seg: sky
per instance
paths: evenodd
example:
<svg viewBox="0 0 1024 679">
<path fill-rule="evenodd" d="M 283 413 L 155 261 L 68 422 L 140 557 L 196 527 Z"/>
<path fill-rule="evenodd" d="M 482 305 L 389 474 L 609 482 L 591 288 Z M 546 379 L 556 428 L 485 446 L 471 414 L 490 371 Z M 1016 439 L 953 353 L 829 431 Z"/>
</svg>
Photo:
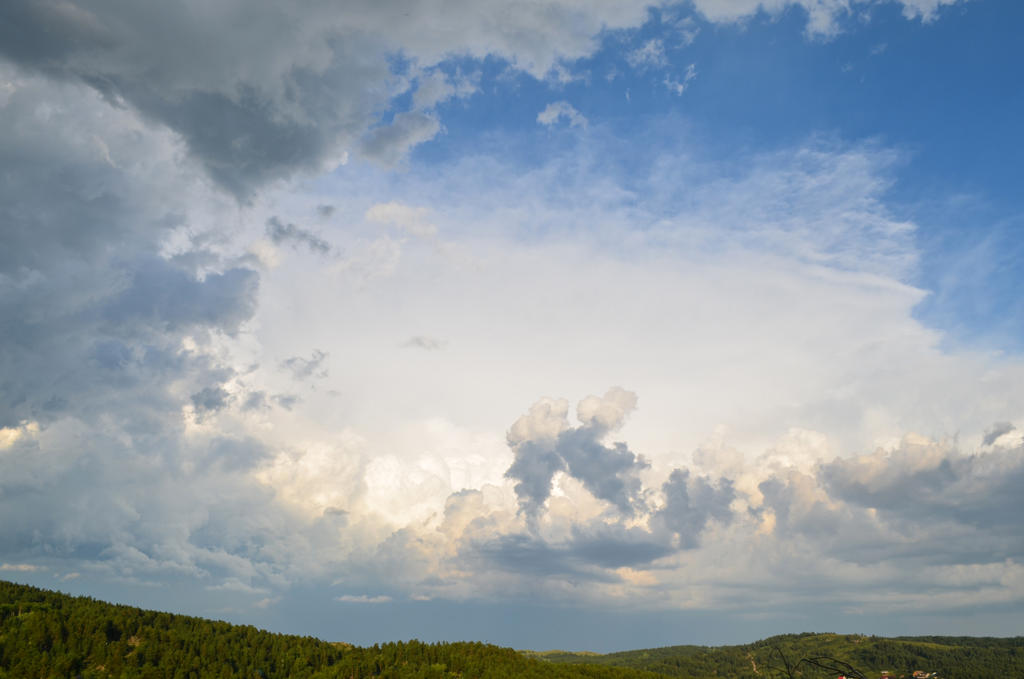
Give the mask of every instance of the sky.
<svg viewBox="0 0 1024 679">
<path fill-rule="evenodd" d="M 270 2 L 263 0 L 8 0 L 0 15 L 0 578 L 121 602 L 360 644 L 397 639 L 480 640 L 521 648 L 607 651 L 668 645 L 741 643 L 785 632 L 1024 635 L 1024 209 L 1024 44 L 1019 40 L 1024 4 L 1007 0 L 623 0 Z"/>
</svg>

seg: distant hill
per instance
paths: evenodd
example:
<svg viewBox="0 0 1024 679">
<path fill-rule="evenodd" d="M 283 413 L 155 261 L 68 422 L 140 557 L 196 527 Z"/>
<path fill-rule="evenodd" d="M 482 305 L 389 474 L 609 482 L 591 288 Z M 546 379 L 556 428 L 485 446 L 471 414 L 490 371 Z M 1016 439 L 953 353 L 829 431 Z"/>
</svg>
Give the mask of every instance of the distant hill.
<svg viewBox="0 0 1024 679">
<path fill-rule="evenodd" d="M 1018 679 L 1024 677 L 1024 638 L 917 637 L 889 638 L 828 634 L 784 635 L 737 647 L 674 646 L 609 654 L 519 651 L 473 642 L 428 644 L 415 641 L 382 644 L 363 648 L 305 637 L 276 634 L 251 627 L 135 608 L 0 581 L 0 679 L 230 679 L 352 679 L 375 677 L 390 679 L 496 679 L 515 676 L 530 679 L 664 679 L 671 676 L 692 679 L 773 679 L 785 677 L 781 658 L 797 663 L 800 659 L 827 656 L 845 662 L 874 679 L 885 669 L 895 678 L 912 679 L 915 670 L 944 679 Z M 802 664 L 792 676 L 804 679 L 835 679 L 837 673 Z"/>
<path fill-rule="evenodd" d="M 768 679 L 788 676 L 784 662 L 796 665 L 803 659 L 826 657 L 843 662 L 872 679 L 877 679 L 885 670 L 894 678 L 913 679 L 915 672 L 945 679 L 1024 679 L 1024 638 L 926 637 L 883 638 L 874 636 L 806 633 L 782 635 L 745 645 L 716 647 L 696 646 L 676 646 L 603 654 L 550 651 L 531 655 L 555 663 L 585 664 L 648 670 L 662 675 L 692 679 Z M 839 675 L 803 662 L 794 672 L 794 676 L 834 678 Z M 840 666 L 834 662 L 821 660 L 821 664 Z"/>
<path fill-rule="evenodd" d="M 186 616 L 144 610 L 0 581 L 0 679 L 48 679 L 52 678 L 111 679 L 353 679 L 370 676 L 391 679 L 451 679 L 524 677 L 528 679 L 661 679 L 659 675 L 627 668 L 554 664 L 530 658 L 514 650 L 480 643 L 452 643 L 430 644 L 413 641 L 360 648 L 341 643 L 329 643 L 314 638 L 274 634 L 254 628 Z"/>
</svg>

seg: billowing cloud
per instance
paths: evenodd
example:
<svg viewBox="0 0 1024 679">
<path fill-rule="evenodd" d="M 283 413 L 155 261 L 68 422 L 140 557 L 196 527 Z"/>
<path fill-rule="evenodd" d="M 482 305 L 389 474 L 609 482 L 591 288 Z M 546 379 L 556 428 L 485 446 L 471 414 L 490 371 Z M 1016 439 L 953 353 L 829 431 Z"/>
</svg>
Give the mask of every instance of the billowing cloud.
<svg viewBox="0 0 1024 679">
<path fill-rule="evenodd" d="M 1012 357 L 941 351 L 940 333 L 923 326 L 911 314 L 925 292 L 908 284 L 918 256 L 912 224 L 886 207 L 896 153 L 874 146 L 812 140 L 722 166 L 671 148 L 633 151 L 627 180 L 607 171 L 612 145 L 595 123 L 591 143 L 529 166 L 484 153 L 398 174 L 381 168 L 399 163 L 419 144 L 444 137 L 445 115 L 486 91 L 475 68 L 488 56 L 545 81 L 573 80 L 573 60 L 594 54 L 605 36 L 649 21 L 648 2 L 274 4 L 230 0 L 187 10 L 177 1 L 142 11 L 131 2 L 7 2 L 0 8 L 0 571 L 22 576 L 193 587 L 206 596 L 270 609 L 290 588 L 316 587 L 327 603 L 543 595 L 548 601 L 634 601 L 639 606 L 729 610 L 775 605 L 783 598 L 857 604 L 851 591 L 877 592 L 870 605 L 966 607 L 971 600 L 1023 602 L 1019 487 L 1020 364 Z M 849 9 L 865 3 L 699 1 L 693 6 L 713 22 L 801 5 L 809 10 L 809 32 L 834 32 Z M 569 400 L 541 399 L 502 433 L 520 409 L 541 394 L 586 394 L 608 384 L 636 385 L 637 393 L 616 388 L 577 402 L 571 422 Z M 535 120 L 584 127 L 587 119 L 565 100 L 550 103 Z M 659 68 L 671 52 L 660 42 L 640 45 L 637 67 Z M 928 20 L 945 0 L 903 0 L 906 14 Z M 905 435 L 908 430 L 964 432 L 961 444 Z M 697 67 L 672 72 L 661 82 L 681 94 Z M 347 225 L 327 239 L 302 221 Z M 513 149 L 524 137 L 499 137 L 496 146 Z M 331 168 L 312 183 L 286 180 Z M 273 264 L 274 244 L 295 250 Z"/>
<path fill-rule="evenodd" d="M 733 519 L 730 505 L 736 496 L 729 479 L 711 480 L 703 476 L 692 477 L 688 469 L 674 469 L 658 494 L 644 489 L 640 474 L 650 465 L 621 442 L 606 444 L 604 438 L 622 426 L 627 416 L 636 408 L 636 394 L 615 386 L 602 397 L 589 396 L 579 402 L 576 412 L 581 425 L 572 428 L 567 420 L 568 404 L 563 400 L 542 399 L 512 425 L 507 439 L 516 456 L 505 475 L 516 482 L 515 489 L 521 510 L 533 535 L 512 535 L 476 546 L 479 552 L 494 560 L 526 561 L 545 572 L 582 573 L 588 568 L 608 569 L 646 565 L 679 549 L 695 549 L 710 520 L 726 525 Z M 572 524 L 569 537 L 550 541 L 540 537 L 542 518 L 551 519 L 559 510 L 550 503 L 555 475 L 560 472 L 579 482 L 593 497 L 615 507 L 617 518 L 610 520 L 598 517 Z M 619 519 L 642 518 L 650 527 L 626 526 Z"/>
<path fill-rule="evenodd" d="M 574 428 L 568 424 L 568 402 L 544 400 L 537 403 L 513 425 L 508 434 L 508 442 L 515 452 L 515 459 L 505 475 L 517 481 L 516 488 L 521 508 L 528 516 L 535 517 L 549 496 L 554 473 L 564 471 L 581 482 L 593 495 L 614 505 L 622 512 L 630 514 L 639 499 L 641 484 L 636 474 L 646 466 L 646 462 L 629 450 L 624 443 L 603 444 L 604 437 L 621 426 L 629 412 L 636 406 L 636 395 L 619 388 L 612 388 L 603 398 L 591 396 L 580 402 L 576 413 L 582 425 Z"/>
<path fill-rule="evenodd" d="M 384 163 L 394 163 L 411 147 L 435 137 L 442 123 L 428 111 L 449 97 L 469 95 L 477 86 L 464 77 L 442 75 L 436 66 L 454 55 L 478 58 L 494 55 L 539 78 L 561 64 L 594 53 L 600 32 L 639 27 L 648 19 L 649 0 L 591 2 L 585 10 L 567 0 L 553 0 L 524 6 L 509 15 L 502 2 L 479 3 L 467 12 L 454 0 L 429 8 L 407 0 L 384 3 L 360 2 L 340 6 L 304 1 L 285 10 L 274 4 L 224 0 L 205 13 L 188 12 L 180 2 L 163 3 L 159 12 L 140 12 L 129 3 L 13 1 L 5 4 L 0 20 L 0 54 L 24 68 L 88 85 L 112 102 L 122 102 L 175 131 L 215 180 L 240 197 L 250 198 L 257 187 L 280 178 L 337 165 L 355 148 Z M 742 0 L 697 0 L 696 9 L 707 21 L 733 22 L 761 11 L 775 14 L 794 4 L 808 11 L 808 31 L 815 35 L 835 34 L 839 19 L 851 11 L 846 0 Z M 899 0 L 907 16 L 929 19 L 954 0 Z M 412 110 L 394 112 L 387 123 L 380 118 L 416 82 Z M 388 58 L 400 53 L 413 63 L 405 70 L 391 68 Z M 639 61 L 657 60 L 657 47 L 641 47 Z"/>
<path fill-rule="evenodd" d="M 442 78 L 433 67 L 451 55 L 482 57 L 492 54 L 540 77 L 562 59 L 574 59 L 594 52 L 600 30 L 640 25 L 646 18 L 646 2 L 600 2 L 584 11 L 570 2 L 555 0 L 508 14 L 500 3 L 478 5 L 470 13 L 453 4 L 429 9 L 414 2 L 360 3 L 339 6 L 305 2 L 284 10 L 272 3 L 220 2 L 211 11 L 195 14 L 176 1 L 162 5 L 159 12 L 140 12 L 129 4 L 40 2 L 20 1 L 5 4 L 1 18 L 0 53 L 20 66 L 92 86 L 109 100 L 123 102 L 174 130 L 215 180 L 239 196 L 250 197 L 255 187 L 298 172 L 327 168 L 342 161 L 347 150 L 359 148 L 370 157 L 392 164 L 410 147 L 434 137 L 441 128 L 437 119 L 424 111 L 452 96 L 466 96 L 476 88 L 466 77 Z M 399 52 L 411 59 L 420 75 L 414 110 L 397 112 L 390 123 L 381 124 L 380 113 L 411 86 L 409 75 L 390 68 L 388 59 Z"/>
<path fill-rule="evenodd" d="M 736 496 L 732 482 L 728 479 L 719 479 L 715 484 L 705 477 L 692 477 L 687 469 L 675 469 L 662 487 L 665 500 L 663 507 L 652 517 L 652 523 L 667 530 L 676 535 L 681 548 L 693 548 L 699 545 L 699 537 L 709 520 L 714 519 L 726 524 L 732 520 L 732 510 L 730 505 Z"/>
</svg>

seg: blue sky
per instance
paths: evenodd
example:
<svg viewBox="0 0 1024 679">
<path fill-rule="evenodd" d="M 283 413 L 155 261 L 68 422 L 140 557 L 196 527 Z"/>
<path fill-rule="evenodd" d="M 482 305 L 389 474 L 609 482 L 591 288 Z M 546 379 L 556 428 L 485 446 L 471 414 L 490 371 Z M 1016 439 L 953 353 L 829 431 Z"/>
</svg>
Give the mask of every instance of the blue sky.
<svg viewBox="0 0 1024 679">
<path fill-rule="evenodd" d="M 0 13 L 0 229 L 0 517 L 0 576 L 114 600 L 358 643 L 400 638 L 484 640 L 517 647 L 610 650 L 681 643 L 721 644 L 804 630 L 900 634 L 1019 634 L 1024 581 L 1019 489 L 1024 481 L 1024 333 L 1021 168 L 1024 50 L 1015 36 L 1024 8 L 995 0 L 696 0 L 692 2 L 368 3 L 162 3 L 159 8 L 87 1 L 8 4 Z"/>
<path fill-rule="evenodd" d="M 656 12 L 644 27 L 610 34 L 596 54 L 573 64 L 572 73 L 580 79 L 558 86 L 520 74 L 511 88 L 492 85 L 488 93 L 442 107 L 447 132 L 413 153 L 426 164 L 473 152 L 483 144 L 504 144 L 504 134 L 516 136 L 520 163 L 541 163 L 553 134 L 535 130 L 537 101 L 566 100 L 593 124 L 604 126 L 622 149 L 615 168 L 622 173 L 663 144 L 684 141 L 689 152 L 720 160 L 797 145 L 816 135 L 845 143 L 868 142 L 891 148 L 902 156 L 886 197 L 892 209 L 918 221 L 917 246 L 925 255 L 914 282 L 934 294 L 917 309 L 919 317 L 951 334 L 949 341 L 987 344 L 1018 351 L 1022 330 L 1015 292 L 1021 274 L 1016 239 L 1022 207 L 1018 180 L 1021 158 L 1011 150 L 1022 146 L 1018 113 L 1021 107 L 1024 55 L 1015 40 L 996 38 L 1024 14 L 1024 8 L 1004 3 L 985 2 L 945 9 L 942 21 L 907 21 L 895 2 L 871 7 L 868 19 L 845 19 L 843 32 L 827 38 L 805 38 L 806 11 L 792 6 L 778 15 L 759 14 L 739 24 L 714 25 L 697 15 L 685 29 L 697 33 L 688 45 L 671 23 L 678 11 Z M 656 39 L 667 45 L 664 66 L 631 69 L 626 54 Z M 951 258 L 961 259 L 966 249 L 999 263 L 950 276 Z M 699 67 L 686 96 L 676 96 L 663 84 L 666 77 L 681 78 L 690 63 Z M 486 82 L 504 75 L 506 66 L 498 61 L 482 67 Z"/>
</svg>

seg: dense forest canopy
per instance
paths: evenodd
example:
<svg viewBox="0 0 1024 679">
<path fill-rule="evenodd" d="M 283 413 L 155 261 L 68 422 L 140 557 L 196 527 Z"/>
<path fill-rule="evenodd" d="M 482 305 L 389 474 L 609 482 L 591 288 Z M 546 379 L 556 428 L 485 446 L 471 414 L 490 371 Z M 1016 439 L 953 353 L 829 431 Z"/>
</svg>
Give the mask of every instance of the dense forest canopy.
<svg viewBox="0 0 1024 679">
<path fill-rule="evenodd" d="M 626 668 L 554 664 L 527 657 L 517 651 L 476 642 L 428 644 L 415 641 L 382 644 L 364 648 L 303 637 L 270 633 L 251 627 L 112 604 L 0 581 L 0 679 L 57 678 L 224 679 L 228 678 L 289 679 L 331 679 L 367 677 L 424 679 L 526 677 L 532 679 L 659 679 L 655 674 Z"/>
<path fill-rule="evenodd" d="M 603 655 L 554 652 L 535 654 L 552 662 L 588 664 L 648 670 L 666 676 L 693 678 L 727 677 L 731 679 L 760 679 L 789 676 L 784 664 L 799 665 L 792 674 L 804 677 L 835 676 L 813 665 L 799 663 L 802 659 L 827 658 L 853 667 L 868 677 L 876 678 L 887 672 L 891 677 L 912 679 L 915 672 L 945 679 L 1005 679 L 1024 676 L 1024 638 L 940 637 L 933 636 L 889 638 L 859 635 L 805 633 L 782 635 L 744 645 L 716 647 L 694 646 L 677 646 L 621 652 Z"/>
<path fill-rule="evenodd" d="M 914 670 L 947 679 L 1001 679 L 1024 676 L 1024 638 L 917 637 L 889 638 L 828 634 L 783 635 L 746 645 L 722 647 L 680 646 L 608 654 L 520 651 L 474 642 L 428 644 L 416 641 L 386 643 L 364 648 L 303 637 L 270 633 L 253 627 L 141 609 L 0 581 L 0 679 L 100 678 L 191 679 L 248 677 L 262 679 L 332 679 L 370 677 L 426 679 L 524 677 L 532 679 L 658 679 L 666 676 L 699 679 L 768 679 L 784 676 L 783 658 L 795 664 L 802 658 L 826 656 L 846 662 L 873 678 L 886 669 L 895 677 L 912 677 Z M 832 676 L 823 670 L 804 664 L 796 672 L 806 678 Z"/>
</svg>

